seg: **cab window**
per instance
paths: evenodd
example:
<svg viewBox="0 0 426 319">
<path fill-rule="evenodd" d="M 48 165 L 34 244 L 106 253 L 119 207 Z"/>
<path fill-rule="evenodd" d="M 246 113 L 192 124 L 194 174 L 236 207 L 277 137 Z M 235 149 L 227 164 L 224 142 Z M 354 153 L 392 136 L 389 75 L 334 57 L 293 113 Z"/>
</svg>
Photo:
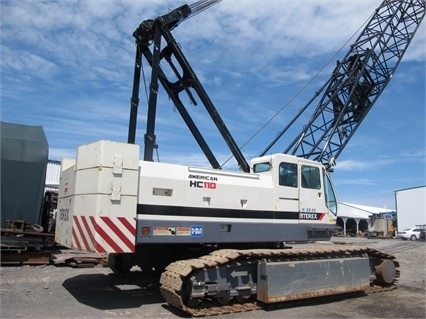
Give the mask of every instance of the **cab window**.
<svg viewBox="0 0 426 319">
<path fill-rule="evenodd" d="M 269 171 L 271 168 L 271 164 L 268 162 L 264 162 L 266 163 L 259 163 L 254 165 L 253 168 L 253 172 L 256 173 L 260 173 Z"/>
<path fill-rule="evenodd" d="M 320 171 L 318 167 L 310 166 L 306 165 L 302 165 L 301 178 L 301 184 L 303 188 L 314 189 L 321 189 Z"/>
<path fill-rule="evenodd" d="M 279 166 L 279 185 L 283 186 L 292 187 L 296 187 L 298 186 L 297 181 L 297 164 L 291 163 L 282 162 Z"/>
<path fill-rule="evenodd" d="M 325 194 L 326 206 L 328 207 L 329 211 L 335 215 L 337 215 L 338 204 L 337 201 L 335 193 L 329 176 L 325 171 L 323 171 L 325 190 Z"/>
</svg>

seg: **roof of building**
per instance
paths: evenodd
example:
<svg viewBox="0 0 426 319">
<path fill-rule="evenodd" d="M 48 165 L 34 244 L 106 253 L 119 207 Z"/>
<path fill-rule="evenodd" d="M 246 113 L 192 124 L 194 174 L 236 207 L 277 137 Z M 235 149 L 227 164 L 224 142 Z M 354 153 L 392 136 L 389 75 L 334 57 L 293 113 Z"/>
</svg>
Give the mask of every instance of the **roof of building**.
<svg viewBox="0 0 426 319">
<path fill-rule="evenodd" d="M 369 219 L 371 215 L 375 214 L 390 213 L 394 212 L 394 210 L 385 208 L 370 206 L 355 204 L 349 203 L 339 202 L 338 213 L 338 217 L 356 218 L 363 219 Z"/>
</svg>

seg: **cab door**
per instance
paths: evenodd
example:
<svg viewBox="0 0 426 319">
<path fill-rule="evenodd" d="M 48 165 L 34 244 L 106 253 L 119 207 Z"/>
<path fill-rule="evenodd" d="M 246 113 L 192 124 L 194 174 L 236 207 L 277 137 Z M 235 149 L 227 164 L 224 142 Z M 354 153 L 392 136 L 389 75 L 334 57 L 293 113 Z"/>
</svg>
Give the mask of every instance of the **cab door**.
<svg viewBox="0 0 426 319">
<path fill-rule="evenodd" d="M 278 187 L 276 187 L 276 210 L 289 213 L 295 213 L 291 215 L 296 219 L 299 211 L 298 171 L 298 167 L 297 163 L 283 162 L 279 163 L 278 183 Z"/>
<path fill-rule="evenodd" d="M 309 163 L 299 162 L 299 181 L 300 185 L 299 190 L 299 223 L 310 223 L 315 222 L 322 223 L 327 221 L 327 209 L 325 203 L 325 196 L 322 178 L 322 167 L 317 166 Z"/>
</svg>

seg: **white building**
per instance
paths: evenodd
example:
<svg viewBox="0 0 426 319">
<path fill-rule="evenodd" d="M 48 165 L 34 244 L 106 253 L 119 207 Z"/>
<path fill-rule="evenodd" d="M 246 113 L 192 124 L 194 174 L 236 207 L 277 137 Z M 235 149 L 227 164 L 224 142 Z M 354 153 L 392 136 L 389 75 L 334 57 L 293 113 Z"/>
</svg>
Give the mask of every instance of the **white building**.
<svg viewBox="0 0 426 319">
<path fill-rule="evenodd" d="M 347 223 L 352 221 L 356 223 L 356 233 L 359 233 L 360 229 L 360 223 L 364 223 L 364 229 L 369 231 L 373 230 L 378 231 L 378 230 L 382 231 L 385 236 L 388 234 L 390 224 L 392 224 L 392 220 L 391 216 L 395 211 L 391 209 L 348 203 L 343 202 L 339 202 L 338 213 L 338 218 L 342 219 L 343 225 L 343 232 L 346 236 L 346 229 Z M 389 219 L 385 218 L 388 213 L 390 217 Z"/>
<path fill-rule="evenodd" d="M 59 188 L 61 162 L 60 161 L 48 160 L 46 172 L 45 187 L 45 192 L 48 191 L 55 191 L 57 192 Z"/>
<path fill-rule="evenodd" d="M 397 217 L 398 229 L 401 230 L 419 225 L 426 225 L 426 186 L 418 186 L 420 187 L 415 187 L 397 190 L 395 192 L 395 201 L 396 205 Z"/>
</svg>

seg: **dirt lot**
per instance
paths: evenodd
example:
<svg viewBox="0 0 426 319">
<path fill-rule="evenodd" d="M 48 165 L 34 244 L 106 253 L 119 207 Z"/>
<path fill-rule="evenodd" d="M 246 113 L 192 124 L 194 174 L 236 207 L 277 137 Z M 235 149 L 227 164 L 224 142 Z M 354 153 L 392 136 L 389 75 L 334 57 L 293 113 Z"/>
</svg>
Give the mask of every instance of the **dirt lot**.
<svg viewBox="0 0 426 319">
<path fill-rule="evenodd" d="M 130 276 L 125 278 L 114 275 L 108 268 L 76 268 L 49 265 L 42 266 L 2 267 L 0 288 L 1 296 L 1 318 L 187 318 L 185 314 L 165 304 L 158 290 L 158 278 L 147 278 L 139 271 L 135 271 Z M 361 244 L 394 254 L 399 261 L 401 274 L 398 289 L 391 291 L 362 296 L 339 298 L 324 298 L 302 302 L 281 304 L 277 306 L 270 306 L 262 310 L 245 313 L 217 316 L 213 318 L 316 318 L 426 318 L 426 290 L 425 286 L 426 268 L 426 243 L 394 240 L 336 238 L 332 240 L 342 245 Z"/>
</svg>

